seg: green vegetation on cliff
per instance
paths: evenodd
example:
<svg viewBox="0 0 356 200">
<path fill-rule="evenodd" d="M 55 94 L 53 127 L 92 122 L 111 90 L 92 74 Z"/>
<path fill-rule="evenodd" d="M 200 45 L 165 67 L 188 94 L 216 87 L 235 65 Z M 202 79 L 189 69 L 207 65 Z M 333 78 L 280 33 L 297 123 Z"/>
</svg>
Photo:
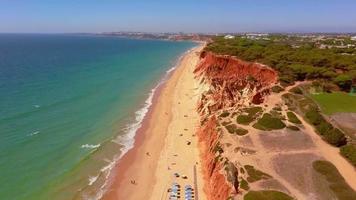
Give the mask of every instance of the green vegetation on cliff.
<svg viewBox="0 0 356 200">
<path fill-rule="evenodd" d="M 322 175 L 327 182 L 329 182 L 329 187 L 333 192 L 337 198 L 337 199 L 341 200 L 345 200 L 356 199 L 356 192 L 346 183 L 344 178 L 341 175 L 335 166 L 331 163 L 327 161 L 319 160 L 313 162 L 313 167 L 315 171 Z"/>
<path fill-rule="evenodd" d="M 264 190 L 260 191 L 251 191 L 247 193 L 244 197 L 244 200 L 293 200 L 293 198 L 286 194 L 282 192 L 271 190 Z"/>
<path fill-rule="evenodd" d="M 269 131 L 270 130 L 282 129 L 286 127 L 286 126 L 282 121 L 282 120 L 277 117 L 275 117 L 268 113 L 266 113 L 252 126 L 257 129 Z"/>
<path fill-rule="evenodd" d="M 345 157 L 355 166 L 356 166 L 356 145 L 354 144 L 347 144 L 349 145 L 342 146 L 340 149 L 340 153 Z"/>
<path fill-rule="evenodd" d="M 257 106 L 255 107 L 250 107 L 242 109 L 243 113 L 244 112 L 248 114 L 242 114 L 238 116 L 237 115 L 236 122 L 239 124 L 247 125 L 249 124 L 257 118 L 262 111 L 262 108 Z"/>
<path fill-rule="evenodd" d="M 280 81 L 285 84 L 290 84 L 294 82 L 309 79 L 323 79 L 334 83 L 339 86 L 341 90 L 349 91 L 353 80 L 356 80 L 356 53 L 343 52 L 351 49 L 339 49 L 335 48 L 327 49 L 321 49 L 316 47 L 314 42 L 312 41 L 303 42 L 296 45 L 291 44 L 292 39 L 286 36 L 280 37 L 269 36 L 269 40 L 252 40 L 241 37 L 237 37 L 234 39 L 225 39 L 222 37 L 215 37 L 213 42 L 208 45 L 205 50 L 220 54 L 231 55 L 236 56 L 243 60 L 262 63 L 267 65 L 279 71 L 280 75 Z"/>
<path fill-rule="evenodd" d="M 287 112 L 288 121 L 289 121 L 296 124 L 301 124 L 301 122 L 296 115 L 292 112 Z"/>
<path fill-rule="evenodd" d="M 308 121 L 315 126 L 317 133 L 321 135 L 324 140 L 333 145 L 339 147 L 345 145 L 347 142 L 345 135 L 337 128 L 335 128 L 320 114 L 318 110 L 314 109 L 310 109 L 305 115 Z"/>
<path fill-rule="evenodd" d="M 244 179 L 242 178 L 240 182 L 240 188 L 246 190 L 246 191 L 250 189 L 248 182 Z"/>
<path fill-rule="evenodd" d="M 240 124 L 247 125 L 251 123 L 253 120 L 254 122 L 254 118 L 251 116 L 249 115 L 244 114 L 237 116 L 236 121 L 236 122 Z"/>
<path fill-rule="evenodd" d="M 238 127 L 234 124 L 228 124 L 230 125 L 226 125 L 225 127 L 229 133 L 234 134 L 241 135 L 239 136 L 246 135 L 248 132 L 248 130 L 241 128 Z"/>
<path fill-rule="evenodd" d="M 223 117 L 224 118 L 229 116 L 230 114 L 230 113 L 226 111 L 222 113 L 221 112 L 220 117 Z"/>
<path fill-rule="evenodd" d="M 288 106 L 297 112 L 305 118 L 309 123 L 313 125 L 317 133 L 327 142 L 332 145 L 337 147 L 341 147 L 339 152 L 354 165 L 356 166 L 356 149 L 355 145 L 351 142 L 347 143 L 347 139 L 344 133 L 337 128 L 333 127 L 333 125 L 327 121 L 324 117 L 319 111 L 317 105 L 311 100 L 307 97 L 303 95 L 300 95 L 288 93 L 282 96 Z M 337 103 L 335 102 L 328 101 L 327 105 L 330 107 L 337 107 Z M 293 130 L 292 126 L 287 128 L 289 128 Z"/>
<path fill-rule="evenodd" d="M 248 175 L 247 180 L 247 181 L 251 183 L 254 182 L 264 179 L 268 179 L 272 177 L 271 176 L 261 171 L 254 168 L 254 166 L 249 165 L 245 165 L 244 168 L 245 168 Z"/>
</svg>

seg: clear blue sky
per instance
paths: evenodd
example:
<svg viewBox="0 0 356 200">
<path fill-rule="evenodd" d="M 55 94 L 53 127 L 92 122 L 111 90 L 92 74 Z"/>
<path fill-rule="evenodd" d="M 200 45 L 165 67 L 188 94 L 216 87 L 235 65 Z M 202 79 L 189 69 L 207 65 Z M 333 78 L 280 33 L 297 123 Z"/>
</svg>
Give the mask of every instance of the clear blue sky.
<svg viewBox="0 0 356 200">
<path fill-rule="evenodd" d="M 247 31 L 260 32 L 291 32 L 295 31 L 302 32 L 356 32 L 356 0 L 0 0 L 0 32 L 90 32 L 125 31 L 170 32 L 243 32 Z"/>
</svg>

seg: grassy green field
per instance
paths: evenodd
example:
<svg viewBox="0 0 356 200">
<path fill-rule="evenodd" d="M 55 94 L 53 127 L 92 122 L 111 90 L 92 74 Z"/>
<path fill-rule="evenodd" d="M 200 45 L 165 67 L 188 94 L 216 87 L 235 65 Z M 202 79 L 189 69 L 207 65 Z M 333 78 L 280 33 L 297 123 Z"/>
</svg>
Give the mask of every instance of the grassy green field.
<svg viewBox="0 0 356 200">
<path fill-rule="evenodd" d="M 329 115 L 340 112 L 355 112 L 356 114 L 356 96 L 352 96 L 347 93 L 336 92 L 334 93 L 329 93 L 315 94 L 311 95 L 314 100 L 321 106 L 322 112 L 328 115 Z"/>
</svg>

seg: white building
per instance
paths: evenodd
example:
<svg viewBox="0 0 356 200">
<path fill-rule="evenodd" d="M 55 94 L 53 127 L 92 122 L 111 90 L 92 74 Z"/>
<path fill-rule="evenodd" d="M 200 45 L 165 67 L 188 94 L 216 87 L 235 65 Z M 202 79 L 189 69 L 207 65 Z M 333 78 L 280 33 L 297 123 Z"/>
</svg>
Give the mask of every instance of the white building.
<svg viewBox="0 0 356 200">
<path fill-rule="evenodd" d="M 223 37 L 225 38 L 223 39 L 234 39 L 236 37 L 232 35 L 227 35 Z"/>
<path fill-rule="evenodd" d="M 356 36 L 352 36 L 351 39 L 351 40 L 356 41 Z"/>
</svg>

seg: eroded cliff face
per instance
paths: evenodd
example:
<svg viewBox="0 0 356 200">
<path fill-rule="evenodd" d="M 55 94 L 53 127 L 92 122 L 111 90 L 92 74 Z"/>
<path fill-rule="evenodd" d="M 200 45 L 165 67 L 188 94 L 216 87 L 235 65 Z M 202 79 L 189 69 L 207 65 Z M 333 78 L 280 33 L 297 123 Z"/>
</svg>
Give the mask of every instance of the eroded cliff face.
<svg viewBox="0 0 356 200">
<path fill-rule="evenodd" d="M 221 133 L 218 127 L 218 114 L 227 109 L 244 105 L 248 105 L 252 103 L 259 104 L 263 102 L 265 96 L 269 94 L 271 86 L 277 82 L 277 72 L 270 68 L 261 64 L 245 62 L 233 57 L 215 55 L 209 52 L 201 52 L 201 59 L 194 72 L 201 85 L 201 96 L 198 105 L 198 111 L 201 116 L 201 126 L 197 133 L 199 140 L 205 183 L 204 187 L 208 200 L 225 200 L 234 197 L 239 191 L 238 167 L 224 156 L 222 147 L 219 141 Z"/>
<path fill-rule="evenodd" d="M 223 168 L 222 163 L 218 160 L 220 159 L 218 145 L 219 134 L 216 130 L 216 126 L 217 122 L 215 117 L 211 117 L 198 131 L 197 134 L 199 138 L 199 141 L 201 153 L 201 157 L 203 168 L 203 173 L 205 182 L 204 186 L 204 190 L 207 195 L 208 200 L 212 200 L 227 199 L 232 191 L 231 185 L 227 182 L 223 172 Z"/>
<path fill-rule="evenodd" d="M 206 85 L 209 89 L 202 95 L 200 104 L 198 106 L 198 110 L 203 114 L 210 114 L 220 109 L 230 107 L 236 106 L 239 104 L 247 104 L 251 103 L 258 104 L 262 103 L 265 95 L 269 93 L 269 87 L 273 84 L 277 82 L 277 72 L 270 68 L 261 64 L 246 62 L 233 57 L 217 55 L 209 52 L 201 52 L 201 60 L 194 72 L 197 78 L 201 79 L 201 83 Z"/>
</svg>

